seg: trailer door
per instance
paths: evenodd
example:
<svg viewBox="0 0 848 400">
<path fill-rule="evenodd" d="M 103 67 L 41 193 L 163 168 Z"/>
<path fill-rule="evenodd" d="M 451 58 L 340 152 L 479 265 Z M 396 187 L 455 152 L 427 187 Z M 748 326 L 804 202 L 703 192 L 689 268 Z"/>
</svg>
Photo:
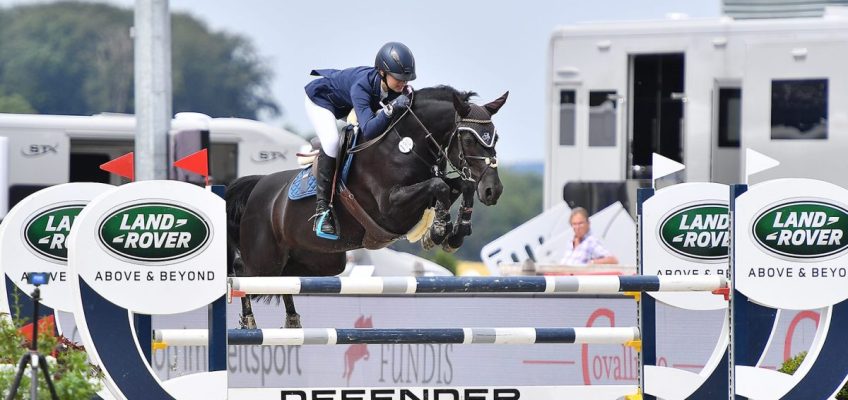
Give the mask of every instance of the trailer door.
<svg viewBox="0 0 848 400">
<path fill-rule="evenodd" d="M 652 153 L 657 153 L 675 161 L 683 162 L 684 112 L 683 104 L 686 100 L 684 89 L 684 53 L 664 53 L 662 54 L 639 54 L 630 56 L 630 86 L 629 111 L 630 115 L 629 174 L 628 178 L 643 179 L 651 177 Z"/>
</svg>

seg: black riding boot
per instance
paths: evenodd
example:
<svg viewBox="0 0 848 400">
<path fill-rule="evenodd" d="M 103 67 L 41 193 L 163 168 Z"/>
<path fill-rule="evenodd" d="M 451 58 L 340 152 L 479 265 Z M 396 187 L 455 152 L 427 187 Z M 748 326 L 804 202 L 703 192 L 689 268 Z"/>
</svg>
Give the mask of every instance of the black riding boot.
<svg viewBox="0 0 848 400">
<path fill-rule="evenodd" d="M 316 211 L 313 217 L 315 219 L 313 229 L 319 237 L 334 240 L 338 239 L 338 233 L 335 219 L 330 202 L 332 187 L 332 183 L 336 167 L 336 159 L 329 156 L 321 150 L 317 162 L 318 164 L 316 180 L 317 185 L 316 190 Z"/>
</svg>

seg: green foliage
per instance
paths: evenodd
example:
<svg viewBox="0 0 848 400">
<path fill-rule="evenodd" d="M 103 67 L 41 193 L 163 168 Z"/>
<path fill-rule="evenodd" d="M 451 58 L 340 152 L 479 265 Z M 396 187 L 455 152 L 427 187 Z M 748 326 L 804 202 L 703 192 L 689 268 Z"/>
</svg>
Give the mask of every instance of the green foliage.
<svg viewBox="0 0 848 400">
<path fill-rule="evenodd" d="M 449 270 L 452 274 L 456 275 L 456 270 L 458 259 L 452 254 L 439 250 L 434 253 L 431 259 L 434 262 Z"/>
<path fill-rule="evenodd" d="M 792 375 L 800 366 L 808 352 L 804 351 L 789 359 L 783 362 L 781 366 L 777 371 Z M 837 393 L 836 398 L 838 400 L 848 400 L 848 383 L 842 387 L 842 389 Z"/>
<path fill-rule="evenodd" d="M 0 113 L 6 113 L 29 114 L 35 113 L 34 109 L 24 97 L 18 94 L 6 95 L 0 90 Z"/>
<path fill-rule="evenodd" d="M 130 113 L 134 111 L 133 43 L 129 33 L 133 23 L 133 10 L 99 3 L 58 2 L 50 4 L 22 5 L 0 10 L 0 92 L 19 95 L 38 113 L 88 115 L 104 112 Z M 205 24 L 184 13 L 172 16 L 172 38 L 173 110 L 202 112 L 214 117 L 231 116 L 256 119 L 260 112 L 273 116 L 279 114 L 279 108 L 270 96 L 268 88 L 272 73 L 258 57 L 252 44 L 244 37 L 218 32 L 211 32 Z"/>
<path fill-rule="evenodd" d="M 543 185 L 542 178 L 539 174 L 530 172 L 513 172 L 507 167 L 499 167 L 498 172 L 504 188 L 498 202 L 495 206 L 488 207 L 476 200 L 472 217 L 472 235 L 466 238 L 463 245 L 455 254 L 458 259 L 480 261 L 480 250 L 485 245 L 539 214 L 542 210 Z M 419 243 L 398 242 L 392 246 L 393 249 L 416 254 L 429 259 L 435 259 L 436 251 L 423 251 Z M 455 208 L 452 213 L 455 219 L 456 213 Z"/>
<path fill-rule="evenodd" d="M 57 339 L 48 332 L 40 332 L 38 346 L 40 354 L 46 356 L 54 386 L 60 399 L 88 399 L 93 397 L 100 388 L 99 380 L 100 374 L 91 367 L 84 351 L 58 344 Z M 0 396 L 6 397 L 14 379 L 19 360 L 27 351 L 26 339 L 18 331 L 14 322 L 6 315 L 0 315 Z M 15 399 L 21 400 L 29 399 L 30 374 L 28 369 L 24 375 Z M 39 374 L 39 388 L 40 398 L 48 398 L 49 390 L 41 374 Z"/>
</svg>

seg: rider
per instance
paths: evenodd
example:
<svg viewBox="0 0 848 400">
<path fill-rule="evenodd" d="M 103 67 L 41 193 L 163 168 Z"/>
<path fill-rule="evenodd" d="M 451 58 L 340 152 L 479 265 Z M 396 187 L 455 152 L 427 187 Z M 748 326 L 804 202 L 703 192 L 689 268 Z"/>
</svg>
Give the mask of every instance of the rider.
<svg viewBox="0 0 848 400">
<path fill-rule="evenodd" d="M 331 209 L 330 196 L 339 148 L 339 134 L 335 120 L 345 118 L 354 109 L 363 137 L 368 139 L 382 133 L 387 127 L 394 113 L 409 106 L 410 100 L 405 91 L 407 82 L 416 78 L 414 57 L 409 48 L 400 42 L 390 42 L 383 45 L 376 55 L 374 67 L 361 66 L 342 70 L 326 69 L 310 71 L 312 76 L 321 76 L 305 86 L 306 95 L 305 106 L 309 118 L 321 143 L 320 155 L 318 159 L 316 206 L 314 229 L 318 236 L 334 240 L 338 238 L 337 226 Z"/>
</svg>

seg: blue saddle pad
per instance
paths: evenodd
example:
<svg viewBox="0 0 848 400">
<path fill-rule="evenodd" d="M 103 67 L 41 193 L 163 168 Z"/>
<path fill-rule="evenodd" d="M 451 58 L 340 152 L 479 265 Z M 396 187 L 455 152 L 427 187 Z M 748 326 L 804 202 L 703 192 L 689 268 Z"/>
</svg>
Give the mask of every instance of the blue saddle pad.
<svg viewBox="0 0 848 400">
<path fill-rule="evenodd" d="M 315 177 L 312 173 L 312 164 L 305 167 L 298 173 L 293 182 L 288 193 L 289 200 L 297 200 L 315 196 L 317 189 L 317 181 Z M 347 154 L 343 167 L 342 166 L 341 178 L 343 182 L 347 183 L 347 179 L 354 154 Z M 352 140 L 351 148 L 356 145 L 357 134 L 356 134 Z"/>
</svg>

